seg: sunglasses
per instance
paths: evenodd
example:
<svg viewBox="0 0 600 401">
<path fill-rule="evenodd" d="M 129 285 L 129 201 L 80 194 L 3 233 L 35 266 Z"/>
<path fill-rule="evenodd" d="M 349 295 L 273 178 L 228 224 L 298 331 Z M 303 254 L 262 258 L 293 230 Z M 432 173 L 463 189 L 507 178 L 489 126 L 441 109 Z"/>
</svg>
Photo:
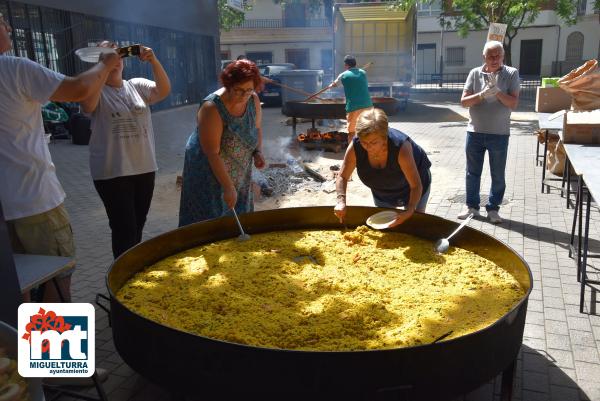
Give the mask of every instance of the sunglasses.
<svg viewBox="0 0 600 401">
<path fill-rule="evenodd" d="M 249 95 L 253 93 L 254 92 L 254 88 L 246 89 L 237 88 L 233 88 L 232 91 L 235 95 L 240 96 Z"/>
</svg>

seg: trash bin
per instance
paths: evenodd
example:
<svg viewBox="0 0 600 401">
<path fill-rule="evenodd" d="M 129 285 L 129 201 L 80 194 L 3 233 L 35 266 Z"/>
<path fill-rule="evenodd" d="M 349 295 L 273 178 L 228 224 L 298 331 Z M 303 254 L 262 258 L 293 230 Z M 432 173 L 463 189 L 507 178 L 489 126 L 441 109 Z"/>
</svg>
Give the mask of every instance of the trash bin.
<svg viewBox="0 0 600 401">
<path fill-rule="evenodd" d="M 323 70 L 300 70 L 289 70 L 281 71 L 279 75 L 282 84 L 297 89 L 301 90 L 307 93 L 312 94 L 320 90 L 323 84 Z M 303 100 L 308 97 L 297 92 L 289 90 L 282 86 L 281 96 L 282 94 L 282 113 L 286 113 L 286 102 L 293 101 Z"/>
<path fill-rule="evenodd" d="M 76 113 L 71 116 L 69 124 L 69 129 L 71 136 L 73 144 L 80 145 L 88 145 L 90 140 L 91 132 L 91 120 L 86 116 L 80 113 Z"/>
</svg>

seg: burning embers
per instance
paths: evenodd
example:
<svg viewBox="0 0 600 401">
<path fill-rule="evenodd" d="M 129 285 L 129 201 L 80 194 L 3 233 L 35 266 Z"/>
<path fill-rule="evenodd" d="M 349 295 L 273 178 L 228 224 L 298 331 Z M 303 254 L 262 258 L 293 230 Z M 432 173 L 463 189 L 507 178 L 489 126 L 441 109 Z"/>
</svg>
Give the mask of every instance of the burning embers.
<svg viewBox="0 0 600 401">
<path fill-rule="evenodd" d="M 306 133 L 302 133 L 297 136 L 297 139 L 301 146 L 306 149 L 319 149 L 332 151 L 337 153 L 344 149 L 348 144 L 347 133 L 338 131 L 332 131 L 321 133 L 317 128 L 309 128 Z"/>
</svg>

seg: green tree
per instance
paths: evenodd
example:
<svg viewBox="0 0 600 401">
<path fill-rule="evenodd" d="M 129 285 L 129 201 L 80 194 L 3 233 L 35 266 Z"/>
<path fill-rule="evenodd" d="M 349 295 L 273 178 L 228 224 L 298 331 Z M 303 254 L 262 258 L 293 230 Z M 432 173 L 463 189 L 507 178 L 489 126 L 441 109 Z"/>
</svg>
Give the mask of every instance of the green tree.
<svg viewBox="0 0 600 401">
<path fill-rule="evenodd" d="M 458 32 L 459 36 L 463 37 L 467 36 L 470 30 L 487 29 L 491 23 L 502 23 L 507 25 L 507 30 L 504 42 L 505 52 L 505 64 L 512 65 L 511 48 L 512 42 L 520 29 L 533 23 L 540 13 L 543 7 L 548 4 L 549 0 L 442 0 L 443 12 L 440 17 L 440 24 L 447 28 L 454 27 Z M 553 0 L 554 5 L 553 9 L 562 20 L 569 26 L 577 22 L 577 1 L 571 0 Z M 394 6 L 405 8 L 415 2 L 411 0 L 393 0 Z M 600 10 L 600 0 L 594 0 L 594 6 L 596 10 Z"/>
<path fill-rule="evenodd" d="M 227 6 L 227 0 L 218 0 L 218 7 L 220 28 L 228 31 L 233 27 L 242 23 L 245 18 L 244 13 L 233 9 Z M 319 11 L 322 6 L 325 7 L 325 12 L 327 16 L 331 17 L 331 8 L 332 10 L 334 0 L 308 0 L 309 10 L 313 13 Z M 301 0 L 273 0 L 273 3 L 285 7 L 286 4 L 299 3 L 304 1 Z M 253 2 L 249 1 L 246 4 L 246 9 L 251 10 Z"/>
<path fill-rule="evenodd" d="M 218 5 L 219 21 L 219 25 L 221 29 L 228 31 L 233 27 L 242 23 L 245 18 L 244 13 L 234 9 L 227 6 L 227 0 L 218 0 L 217 7 Z M 248 5 L 246 7 L 248 10 L 252 8 Z"/>
</svg>

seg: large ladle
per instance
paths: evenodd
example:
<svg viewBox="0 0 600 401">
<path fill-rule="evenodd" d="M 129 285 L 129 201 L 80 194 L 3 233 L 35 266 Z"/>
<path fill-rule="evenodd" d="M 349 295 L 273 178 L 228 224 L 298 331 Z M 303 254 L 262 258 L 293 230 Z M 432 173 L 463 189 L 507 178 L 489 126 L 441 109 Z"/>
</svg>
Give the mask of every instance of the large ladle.
<svg viewBox="0 0 600 401">
<path fill-rule="evenodd" d="M 251 238 L 249 234 L 245 233 L 240 222 L 237 214 L 235 210 L 235 208 L 233 208 L 231 209 L 235 218 L 237 224 L 240 231 L 240 235 L 238 236 L 238 240 L 243 241 L 249 240 Z"/>
<path fill-rule="evenodd" d="M 448 251 L 449 247 L 449 240 L 456 234 L 465 226 L 468 224 L 473 217 L 473 216 L 472 212 L 461 224 L 458 228 L 451 233 L 447 238 L 443 238 L 437 241 L 435 244 L 434 248 L 436 252 L 440 254 L 445 253 Z"/>
</svg>

